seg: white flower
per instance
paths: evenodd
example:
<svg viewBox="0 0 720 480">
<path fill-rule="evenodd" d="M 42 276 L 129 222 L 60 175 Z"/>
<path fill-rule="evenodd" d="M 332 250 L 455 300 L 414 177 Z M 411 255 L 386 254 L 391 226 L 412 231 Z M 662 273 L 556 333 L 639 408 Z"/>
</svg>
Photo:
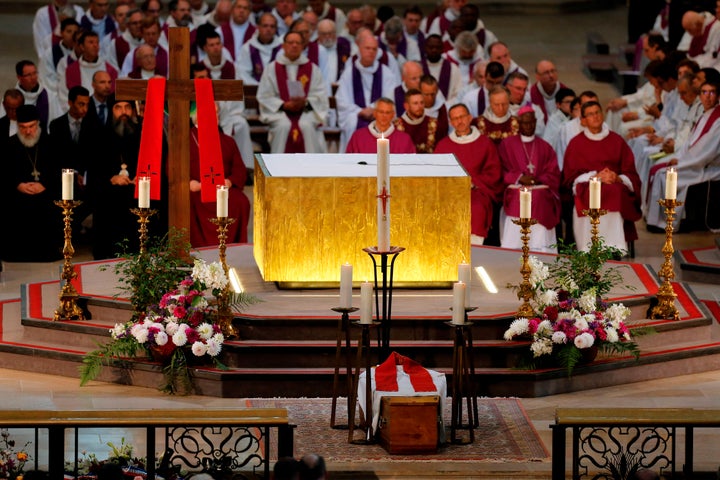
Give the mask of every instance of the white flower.
<svg viewBox="0 0 720 480">
<path fill-rule="evenodd" d="M 213 357 L 217 356 L 220 352 L 222 348 L 222 342 L 218 342 L 212 338 L 207 341 L 207 352 L 206 352 L 209 356 Z"/>
<path fill-rule="evenodd" d="M 147 327 L 143 324 L 135 324 L 131 329 L 131 335 L 135 338 L 137 342 L 142 344 L 146 342 L 148 338 L 148 332 Z"/>
<path fill-rule="evenodd" d="M 163 331 L 159 331 L 161 332 L 156 333 L 154 338 L 157 345 L 162 346 L 168 343 L 169 338 L 167 333 Z"/>
<path fill-rule="evenodd" d="M 578 349 L 583 349 L 591 347 L 594 343 L 594 338 L 589 332 L 585 332 L 575 337 L 574 344 Z"/>
<path fill-rule="evenodd" d="M 203 342 L 197 341 L 193 343 L 192 348 L 192 353 L 196 356 L 202 356 L 206 354 L 207 352 L 207 348 L 208 348 Z"/>
<path fill-rule="evenodd" d="M 573 309 L 574 310 L 559 312 L 558 315 L 558 321 L 563 320 L 570 320 L 574 319 L 579 316 L 579 312 L 578 312 Z"/>
<path fill-rule="evenodd" d="M 174 344 L 179 347 L 184 346 L 187 342 L 187 336 L 184 328 L 178 328 L 178 330 L 172 335 L 172 339 L 173 343 Z"/>
<path fill-rule="evenodd" d="M 549 336 L 551 335 L 553 330 L 552 325 L 552 323 L 548 320 L 544 320 L 539 323 L 537 328 L 536 335 L 541 336 Z"/>
<path fill-rule="evenodd" d="M 206 288 L 215 289 L 223 289 L 227 285 L 228 281 L 221 263 L 219 262 L 214 262 L 207 264 L 202 260 L 196 258 L 191 276 L 196 280 L 204 284 Z"/>
<path fill-rule="evenodd" d="M 607 335 L 607 341 L 611 343 L 615 343 L 619 341 L 619 337 L 616 329 L 611 326 L 605 326 L 605 331 Z"/>
<path fill-rule="evenodd" d="M 119 323 L 117 323 L 110 331 L 112 338 L 116 340 L 117 339 L 122 337 L 125 335 L 126 329 L 125 324 Z"/>
<path fill-rule="evenodd" d="M 213 331 L 213 326 L 206 322 L 201 324 L 196 328 L 196 329 L 199 335 L 205 340 L 211 338 L 214 332 Z"/>
<path fill-rule="evenodd" d="M 557 305 L 558 300 L 558 296 L 557 291 L 553 290 L 547 290 L 539 294 L 539 300 L 542 305 L 549 306 L 553 306 Z"/>
<path fill-rule="evenodd" d="M 210 339 L 217 343 L 221 344 L 224 343 L 224 335 L 221 333 L 217 333 L 213 335 L 214 336 Z"/>
<path fill-rule="evenodd" d="M 584 316 L 580 316 L 580 317 L 576 319 L 574 326 L 578 331 L 582 331 L 588 329 L 589 327 L 588 323 L 585 317 Z"/>
<path fill-rule="evenodd" d="M 527 318 L 518 318 L 511 323 L 509 328 L 504 334 L 505 340 L 512 340 L 513 337 L 527 333 L 528 329 L 529 322 Z"/>
<path fill-rule="evenodd" d="M 534 256 L 529 256 L 529 265 L 531 269 L 529 280 L 530 284 L 535 286 L 544 284 L 544 282 L 549 276 L 549 270 L 547 265 Z"/>
<path fill-rule="evenodd" d="M 581 297 L 578 300 L 578 304 L 581 309 L 586 312 L 592 312 L 596 310 L 596 292 L 594 288 L 592 288 L 587 291 L 583 293 Z"/>
<path fill-rule="evenodd" d="M 609 306 L 605 312 L 605 316 L 609 321 L 613 322 L 614 326 L 618 326 L 619 322 L 623 321 L 628 318 L 631 312 L 629 308 L 620 303 L 621 304 L 613 304 Z"/>
<path fill-rule="evenodd" d="M 551 339 L 547 338 L 538 339 L 531 344 L 531 350 L 534 357 L 539 357 L 539 356 L 552 353 L 552 343 Z"/>
<path fill-rule="evenodd" d="M 174 335 L 177 331 L 179 327 L 179 324 L 174 320 L 170 320 L 165 324 L 165 329 L 166 333 L 170 335 Z"/>
<path fill-rule="evenodd" d="M 557 331 L 553 333 L 551 338 L 553 343 L 558 344 L 563 344 L 567 343 L 567 337 L 565 333 L 561 331 Z"/>
</svg>

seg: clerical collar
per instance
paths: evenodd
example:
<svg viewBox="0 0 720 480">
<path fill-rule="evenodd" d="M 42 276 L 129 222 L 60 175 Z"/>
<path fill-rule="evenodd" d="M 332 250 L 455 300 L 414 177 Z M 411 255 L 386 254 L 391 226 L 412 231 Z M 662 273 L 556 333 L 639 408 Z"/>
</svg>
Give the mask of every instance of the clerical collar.
<svg viewBox="0 0 720 480">
<path fill-rule="evenodd" d="M 594 133 L 590 132 L 587 128 L 584 128 L 584 133 L 588 139 L 596 141 L 602 140 L 608 136 L 610 132 L 608 127 L 606 123 L 603 123 L 602 130 L 598 133 Z"/>
<path fill-rule="evenodd" d="M 472 143 L 480 137 L 480 132 L 475 126 L 471 126 L 471 131 L 468 135 L 458 136 L 455 131 L 449 134 L 450 139 L 454 142 L 460 144 L 465 144 Z"/>
<path fill-rule="evenodd" d="M 511 115 L 509 109 L 503 117 L 499 117 L 488 107 L 483 114 L 486 119 L 492 123 L 501 124 L 505 122 L 510 119 Z"/>
<path fill-rule="evenodd" d="M 425 115 L 423 114 L 420 118 L 416 119 L 413 119 L 409 116 L 407 110 L 401 117 L 405 122 L 411 125 L 417 125 L 421 124 L 424 120 L 425 119 Z"/>
<path fill-rule="evenodd" d="M 535 135 L 528 136 L 520 135 L 521 141 L 524 143 L 528 143 L 532 142 L 535 138 Z"/>
<path fill-rule="evenodd" d="M 309 61 L 307 57 L 301 54 L 296 60 L 292 61 L 288 59 L 282 51 L 277 53 L 276 60 L 277 62 L 283 65 L 303 65 Z"/>
<path fill-rule="evenodd" d="M 371 66 L 367 67 L 363 66 L 361 63 L 359 58 L 357 58 L 355 62 L 355 67 L 362 73 L 374 74 L 377 69 L 380 68 L 380 64 L 378 60 L 374 60 L 373 64 Z"/>
<path fill-rule="evenodd" d="M 376 138 L 380 138 L 382 137 L 387 138 L 392 135 L 395 129 L 394 125 L 391 123 L 388 129 L 383 132 L 381 132 L 377 129 L 375 120 L 368 125 L 369 132 Z"/>
</svg>

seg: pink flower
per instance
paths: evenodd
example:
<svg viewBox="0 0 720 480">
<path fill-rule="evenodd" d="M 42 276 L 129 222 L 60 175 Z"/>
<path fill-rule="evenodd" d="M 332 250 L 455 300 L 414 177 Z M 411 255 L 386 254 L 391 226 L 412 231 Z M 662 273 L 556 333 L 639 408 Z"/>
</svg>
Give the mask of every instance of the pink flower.
<svg viewBox="0 0 720 480">
<path fill-rule="evenodd" d="M 186 317 L 187 312 L 184 306 L 180 305 L 178 305 L 175 309 L 173 313 L 175 317 L 179 318 L 177 319 L 182 319 Z"/>
<path fill-rule="evenodd" d="M 540 322 L 538 318 L 533 318 L 529 320 L 528 325 L 528 332 L 531 334 L 535 334 L 537 331 L 538 326 Z"/>
</svg>

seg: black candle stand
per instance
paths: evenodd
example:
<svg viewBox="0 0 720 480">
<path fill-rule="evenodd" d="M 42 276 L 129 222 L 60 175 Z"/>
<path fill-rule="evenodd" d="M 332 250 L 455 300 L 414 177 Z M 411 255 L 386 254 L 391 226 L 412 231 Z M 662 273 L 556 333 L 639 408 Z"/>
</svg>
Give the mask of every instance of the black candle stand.
<svg viewBox="0 0 720 480">
<path fill-rule="evenodd" d="M 475 386 L 475 374 L 473 352 L 472 329 L 472 322 L 468 322 L 468 313 L 477 309 L 477 307 L 465 307 L 464 323 L 460 324 L 449 322 L 445 322 L 454 328 L 453 366 L 452 381 L 452 413 L 450 434 L 450 442 L 454 444 L 465 444 L 474 443 L 474 429 L 479 426 L 478 417 L 477 392 Z M 468 440 L 459 438 L 457 434 L 461 430 L 468 430 Z M 467 423 L 463 423 L 463 402 L 466 402 L 467 418 Z"/>
<path fill-rule="evenodd" d="M 357 393 L 360 375 L 360 371 L 364 366 L 366 378 L 365 391 L 365 409 L 362 416 L 359 428 L 365 431 L 365 435 L 363 439 L 354 439 L 356 401 L 349 402 L 350 407 L 348 415 L 348 442 L 354 444 L 370 444 L 375 442 L 375 437 L 372 422 L 373 418 L 371 360 L 371 352 L 370 329 L 380 325 L 380 322 L 364 323 L 355 321 L 351 324 L 361 327 L 361 335 L 358 345 L 356 363 L 353 386 L 353 392 Z"/>
<path fill-rule="evenodd" d="M 350 408 L 351 400 L 355 398 L 352 389 L 353 387 L 351 345 L 349 319 L 349 314 L 360 310 L 356 307 L 336 307 L 331 309 L 341 314 L 338 324 L 336 339 L 336 347 L 335 364 L 333 384 L 333 394 L 330 424 L 331 428 L 336 429 L 348 429 L 351 421 L 354 422 L 354 418 L 350 417 L 351 406 Z M 341 354 L 343 339 L 345 344 L 345 394 L 347 398 L 347 408 L 348 422 L 345 424 L 336 424 L 336 409 L 337 405 L 340 371 L 341 367 Z"/>
</svg>

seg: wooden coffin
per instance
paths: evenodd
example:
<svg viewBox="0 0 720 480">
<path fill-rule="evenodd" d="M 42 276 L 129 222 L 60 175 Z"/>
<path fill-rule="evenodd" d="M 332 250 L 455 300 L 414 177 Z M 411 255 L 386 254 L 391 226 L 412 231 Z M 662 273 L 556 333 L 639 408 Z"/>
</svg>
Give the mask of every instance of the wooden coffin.
<svg viewBox="0 0 720 480">
<path fill-rule="evenodd" d="M 440 423 L 439 396 L 382 396 L 378 428 L 379 442 L 390 454 L 422 454 L 433 453 L 437 451 L 439 440 L 439 427 Z"/>
</svg>

